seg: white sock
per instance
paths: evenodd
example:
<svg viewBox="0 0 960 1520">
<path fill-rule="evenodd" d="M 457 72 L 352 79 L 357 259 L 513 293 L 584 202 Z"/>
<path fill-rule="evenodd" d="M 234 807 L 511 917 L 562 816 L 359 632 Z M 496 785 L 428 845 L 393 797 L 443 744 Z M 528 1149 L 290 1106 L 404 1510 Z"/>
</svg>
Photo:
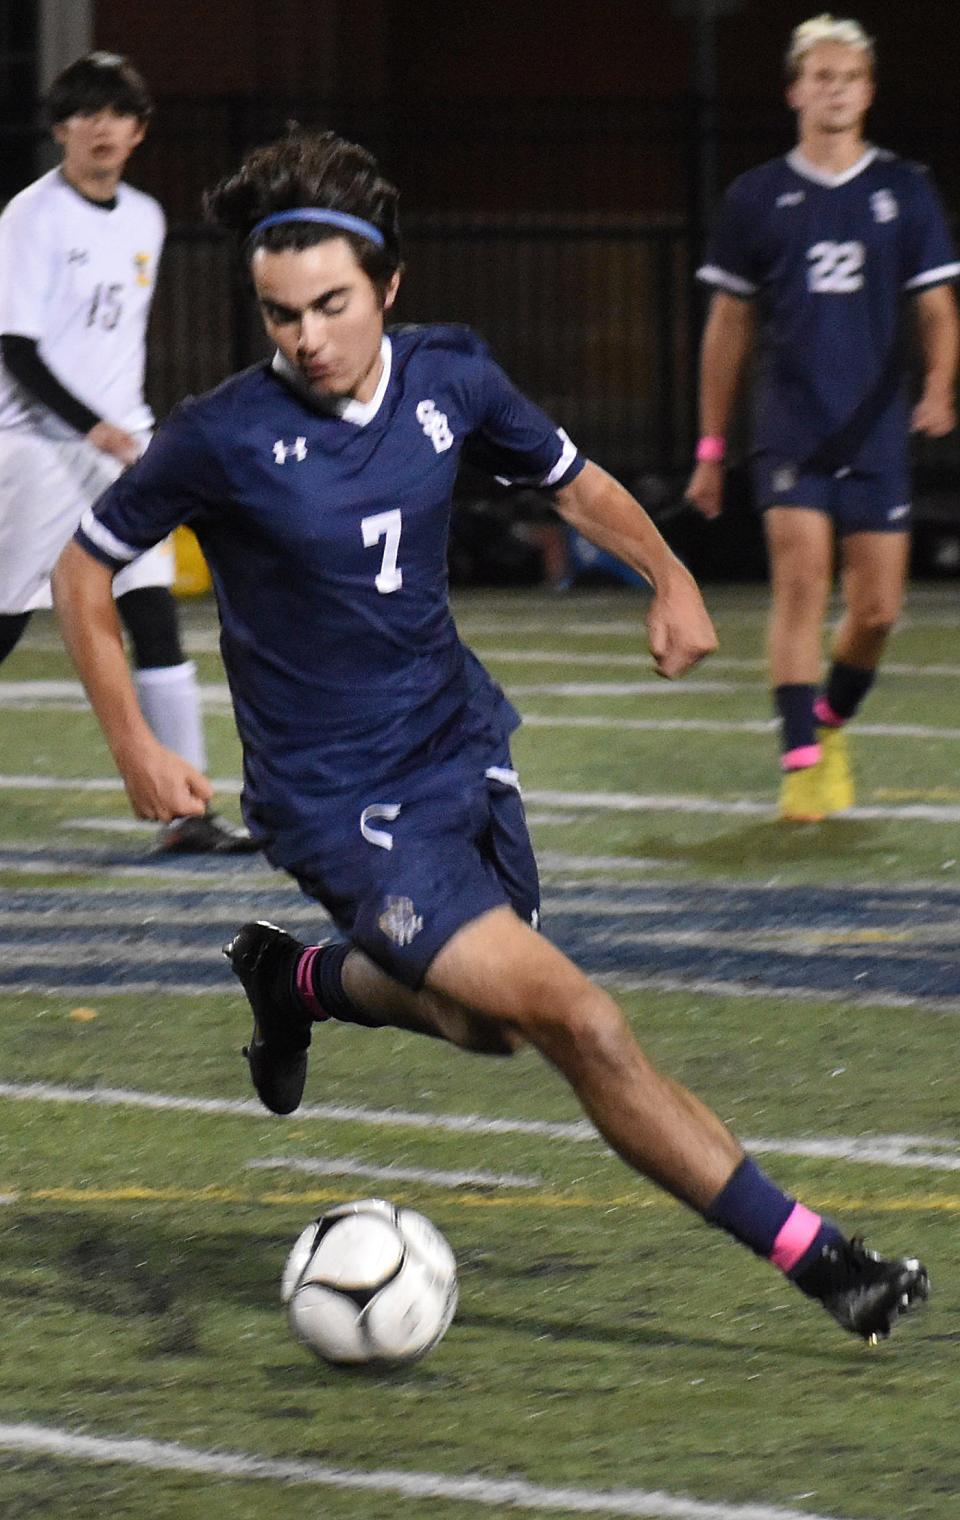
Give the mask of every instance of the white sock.
<svg viewBox="0 0 960 1520">
<path fill-rule="evenodd" d="M 200 770 L 205 772 L 207 761 L 195 664 L 191 660 L 176 666 L 149 668 L 135 672 L 135 682 L 140 705 L 149 727 L 160 742 Z"/>
</svg>

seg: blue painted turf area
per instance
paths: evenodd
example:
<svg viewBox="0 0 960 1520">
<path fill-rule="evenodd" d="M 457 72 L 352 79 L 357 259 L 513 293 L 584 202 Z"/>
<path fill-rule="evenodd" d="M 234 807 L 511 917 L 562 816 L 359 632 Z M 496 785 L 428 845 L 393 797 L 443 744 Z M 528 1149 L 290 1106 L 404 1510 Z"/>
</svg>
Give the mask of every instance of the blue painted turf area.
<svg viewBox="0 0 960 1520">
<path fill-rule="evenodd" d="M 631 981 L 668 978 L 674 982 L 729 984 L 732 990 L 820 992 L 865 1000 L 891 995 L 960 1005 L 960 889 L 931 887 L 824 888 L 626 881 L 607 879 L 547 881 L 544 892 L 544 930 L 585 970 Z M 170 886 L 140 888 L 130 875 L 93 889 L 48 887 L 15 889 L 5 894 L 5 917 L 0 926 L 0 987 L 12 990 L 27 986 L 54 994 L 61 988 L 117 988 L 136 982 L 226 991 L 235 985 L 219 949 L 232 930 L 251 917 L 269 917 L 309 940 L 329 929 L 321 909 L 312 905 L 279 873 L 269 873 L 256 857 L 230 861 L 201 857 L 173 862 L 149 861 L 150 875 L 171 875 Z M 134 866 L 131 854 L 78 848 L 40 852 L 10 848 L 0 851 L 0 868 L 95 872 Z"/>
</svg>

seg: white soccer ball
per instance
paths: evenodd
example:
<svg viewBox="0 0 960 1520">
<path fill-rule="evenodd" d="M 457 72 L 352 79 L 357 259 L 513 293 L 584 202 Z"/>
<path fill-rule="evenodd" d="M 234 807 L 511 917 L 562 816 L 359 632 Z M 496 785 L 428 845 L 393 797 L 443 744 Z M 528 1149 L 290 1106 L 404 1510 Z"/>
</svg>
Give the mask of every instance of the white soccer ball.
<svg viewBox="0 0 960 1520">
<path fill-rule="evenodd" d="M 458 1297 L 456 1259 L 446 1239 L 423 1214 L 376 1198 L 340 1204 L 304 1228 L 286 1260 L 280 1289 L 294 1335 L 315 1354 L 333 1364 L 397 1365 L 417 1360 L 438 1344 L 454 1316 Z"/>
</svg>

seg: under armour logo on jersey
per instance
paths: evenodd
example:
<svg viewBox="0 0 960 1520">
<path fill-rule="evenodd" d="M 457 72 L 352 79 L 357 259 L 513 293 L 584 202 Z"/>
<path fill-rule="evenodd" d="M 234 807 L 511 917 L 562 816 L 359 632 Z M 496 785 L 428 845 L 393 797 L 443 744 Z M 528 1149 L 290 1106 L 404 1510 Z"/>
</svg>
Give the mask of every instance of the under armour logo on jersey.
<svg viewBox="0 0 960 1520">
<path fill-rule="evenodd" d="M 299 435 L 292 444 L 288 444 L 279 438 L 273 445 L 273 452 L 276 464 L 284 465 L 288 457 L 292 455 L 299 463 L 305 459 L 307 452 L 307 446 L 305 437 Z"/>
<path fill-rule="evenodd" d="M 892 522 L 901 520 L 907 517 L 910 511 L 910 503 L 899 505 L 889 510 L 887 514 L 887 520 Z"/>
<path fill-rule="evenodd" d="M 887 189 L 881 189 L 871 195 L 870 202 L 875 220 L 879 223 L 885 223 L 897 218 L 899 210 L 898 203 L 892 192 Z"/>
<path fill-rule="evenodd" d="M 89 260 L 89 254 L 87 250 L 76 248 L 68 250 L 67 259 L 67 264 L 86 264 Z"/>
<path fill-rule="evenodd" d="M 805 192 L 802 190 L 797 190 L 780 194 L 777 198 L 776 203 L 777 208 L 797 206 L 805 200 Z"/>
<path fill-rule="evenodd" d="M 416 417 L 426 435 L 431 441 L 437 454 L 451 448 L 455 438 L 449 426 L 447 415 L 437 410 L 435 403 L 432 399 L 424 399 L 416 407 Z"/>
</svg>

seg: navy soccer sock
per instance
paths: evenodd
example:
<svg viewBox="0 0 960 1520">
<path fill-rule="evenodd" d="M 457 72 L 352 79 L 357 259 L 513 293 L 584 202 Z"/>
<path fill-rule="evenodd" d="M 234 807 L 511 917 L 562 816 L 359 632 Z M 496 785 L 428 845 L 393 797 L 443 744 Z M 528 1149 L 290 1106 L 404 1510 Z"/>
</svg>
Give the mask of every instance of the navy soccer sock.
<svg viewBox="0 0 960 1520">
<path fill-rule="evenodd" d="M 301 954 L 294 971 L 293 982 L 295 993 L 302 1007 L 317 1021 L 333 1018 L 338 1021 L 369 1027 L 382 1027 L 383 1021 L 359 1008 L 348 995 L 343 986 L 342 974 L 345 961 L 353 947 L 350 942 L 335 942 L 330 944 L 306 947 Z"/>
<path fill-rule="evenodd" d="M 816 699 L 815 712 L 817 721 L 832 727 L 839 727 L 853 717 L 874 683 L 877 671 L 850 665 L 838 660 L 833 663 L 824 692 Z"/>
<path fill-rule="evenodd" d="M 748 1156 L 739 1165 L 725 1186 L 704 1213 L 706 1221 L 725 1230 L 757 1255 L 769 1260 L 792 1279 L 801 1275 L 806 1267 L 832 1242 L 845 1239 L 840 1231 L 778 1188 Z"/>
<path fill-rule="evenodd" d="M 816 763 L 821 757 L 816 738 L 814 712 L 816 689 L 812 684 L 791 683 L 777 686 L 774 690 L 774 705 L 781 722 L 781 762 L 785 770 L 802 769 Z"/>
</svg>

